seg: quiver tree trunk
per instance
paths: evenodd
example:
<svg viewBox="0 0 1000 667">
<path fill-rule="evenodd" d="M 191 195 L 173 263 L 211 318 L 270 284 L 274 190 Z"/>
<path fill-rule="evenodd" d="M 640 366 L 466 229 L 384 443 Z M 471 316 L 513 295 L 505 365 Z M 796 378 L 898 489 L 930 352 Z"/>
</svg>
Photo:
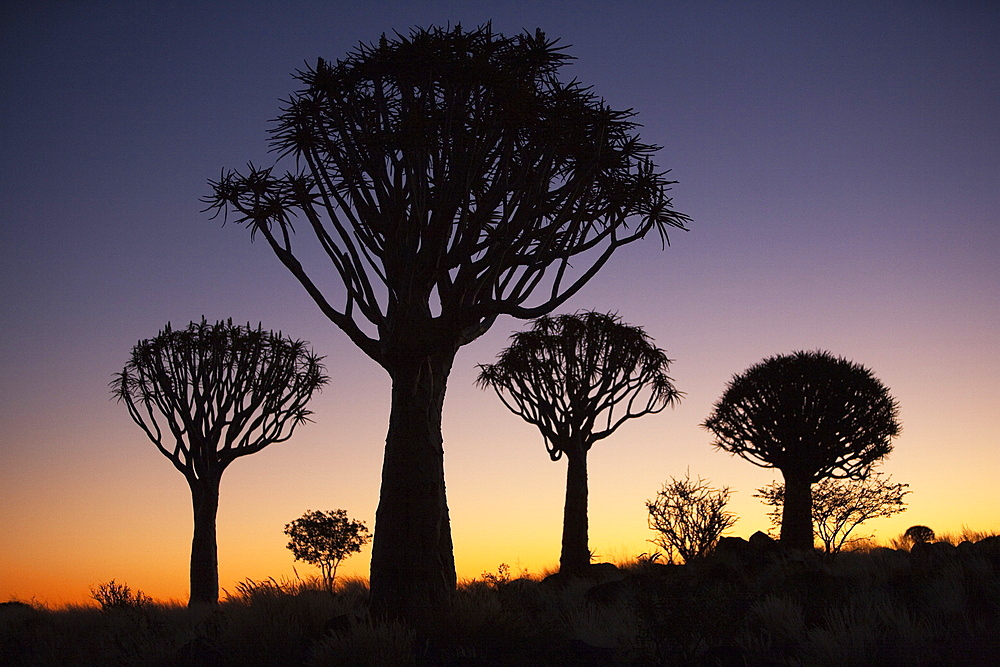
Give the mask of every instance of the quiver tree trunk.
<svg viewBox="0 0 1000 667">
<path fill-rule="evenodd" d="M 392 401 L 382 474 L 380 500 L 376 516 L 371 565 L 371 609 L 377 615 L 392 612 L 408 620 L 416 627 L 433 621 L 433 613 L 449 606 L 457 584 L 445 487 L 441 421 L 446 382 L 455 355 L 452 351 L 418 359 L 404 359 L 389 368 L 392 384 Z"/>
<path fill-rule="evenodd" d="M 574 446 L 564 450 L 567 461 L 567 478 L 560 563 L 560 572 L 571 574 L 579 574 L 585 572 L 590 563 L 590 557 L 588 537 L 588 502 L 587 449 L 582 446 Z"/>
<path fill-rule="evenodd" d="M 811 479 L 808 475 L 804 475 L 789 471 L 782 471 L 785 483 L 784 498 L 780 538 L 781 544 L 794 549 L 813 550 L 812 498 L 811 493 Z"/>
<path fill-rule="evenodd" d="M 188 479 L 192 495 L 194 524 L 190 564 L 190 590 L 189 607 L 201 604 L 217 605 L 219 595 L 218 553 L 216 528 L 221 474 L 200 479 Z"/>
</svg>

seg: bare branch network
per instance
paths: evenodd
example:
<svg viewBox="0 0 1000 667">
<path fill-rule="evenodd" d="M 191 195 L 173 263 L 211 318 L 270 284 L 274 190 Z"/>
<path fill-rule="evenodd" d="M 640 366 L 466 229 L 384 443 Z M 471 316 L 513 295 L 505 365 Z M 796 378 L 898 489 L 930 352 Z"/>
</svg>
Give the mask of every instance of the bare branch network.
<svg viewBox="0 0 1000 667">
<path fill-rule="evenodd" d="M 848 543 L 865 539 L 861 537 L 849 538 L 855 528 L 872 519 L 889 517 L 907 510 L 904 498 L 908 493 L 908 484 L 891 482 L 891 476 L 875 471 L 863 479 L 823 479 L 812 487 L 812 518 L 816 533 L 822 542 L 826 553 L 837 553 Z M 754 495 L 772 508 L 768 514 L 773 526 L 780 526 L 783 512 L 785 485 L 780 483 L 773 483 L 758 489 Z"/>
<path fill-rule="evenodd" d="M 140 341 L 134 346 L 130 360 L 111 383 L 112 394 L 127 407 L 130 416 L 170 461 L 191 481 L 219 475 L 235 458 L 259 451 L 267 445 L 287 440 L 297 425 L 308 420 L 309 411 L 304 407 L 313 393 L 328 381 L 319 358 L 301 341 L 293 341 L 275 333 L 232 324 L 231 320 L 210 325 L 203 319 L 183 330 L 173 330 L 169 324 L 153 339 Z"/>
<path fill-rule="evenodd" d="M 550 458 L 558 461 L 568 443 L 581 444 L 585 449 L 614 432 L 625 420 L 659 412 L 681 399 L 682 393 L 676 389 L 667 373 L 670 361 L 641 328 L 623 324 L 617 315 L 585 312 L 571 315 L 537 318 L 531 329 L 513 334 L 511 344 L 492 365 L 481 365 L 477 382 L 481 387 L 492 386 L 506 407 L 526 421 L 537 426 L 543 435 Z"/>
<path fill-rule="evenodd" d="M 654 499 L 646 501 L 649 528 L 660 534 L 651 541 L 661 547 L 672 563 L 676 553 L 686 563 L 708 555 L 717 545 L 724 532 L 733 526 L 737 520 L 736 515 L 725 510 L 731 493 L 729 487 L 715 488 L 700 477 L 692 481 L 688 471 L 683 479 L 671 477 L 662 487 Z"/>
<path fill-rule="evenodd" d="M 572 58 L 541 32 L 504 37 L 486 26 L 470 32 L 432 28 L 362 46 L 336 64 L 323 60 L 295 76 L 305 87 L 289 99 L 272 132 L 272 146 L 281 158 L 294 157 L 297 169 L 278 176 L 272 167 L 223 172 L 206 204 L 259 232 L 330 319 L 373 359 L 385 365 L 385 349 L 398 342 L 426 354 L 460 331 L 462 345 L 485 332 L 500 313 L 527 319 L 548 313 L 578 291 L 602 267 L 616 249 L 655 230 L 666 243 L 668 227 L 683 229 L 690 218 L 671 209 L 669 182 L 650 160 L 659 147 L 639 141 L 632 110 L 615 111 L 578 82 L 561 83 L 556 72 Z M 344 301 L 335 305 L 293 254 L 294 219 L 303 220 L 341 279 Z M 423 319 L 435 323 L 407 342 L 393 339 L 413 330 L 400 324 Z M 534 291 L 541 297 L 537 304 L 526 303 Z"/>
</svg>

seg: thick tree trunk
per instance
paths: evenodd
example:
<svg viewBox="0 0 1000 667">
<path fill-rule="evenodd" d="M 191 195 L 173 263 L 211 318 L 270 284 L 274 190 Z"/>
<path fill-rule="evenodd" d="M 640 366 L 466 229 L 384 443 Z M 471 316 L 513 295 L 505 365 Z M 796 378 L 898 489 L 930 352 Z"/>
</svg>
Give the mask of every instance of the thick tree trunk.
<svg viewBox="0 0 1000 667">
<path fill-rule="evenodd" d="M 213 605 L 218 603 L 219 589 L 217 534 L 216 531 L 220 478 L 197 479 L 190 483 L 194 515 L 194 527 L 190 563 L 190 591 L 189 606 L 204 604 Z"/>
<path fill-rule="evenodd" d="M 784 499 L 780 539 L 782 545 L 796 549 L 807 550 L 813 550 L 813 536 L 811 482 L 809 476 L 783 471 L 785 484 Z"/>
<path fill-rule="evenodd" d="M 392 400 L 373 543 L 370 584 L 372 612 L 378 615 L 386 614 L 407 619 L 416 628 L 428 627 L 438 613 L 449 606 L 457 584 L 445 487 L 441 422 L 446 383 L 455 354 L 451 351 L 426 358 L 396 363 L 391 368 Z"/>
<path fill-rule="evenodd" d="M 590 563 L 590 557 L 588 537 L 588 491 L 587 468 L 587 450 L 583 447 L 565 450 L 567 461 L 567 479 L 560 565 L 560 572 L 571 574 L 579 574 L 586 571 Z"/>
</svg>

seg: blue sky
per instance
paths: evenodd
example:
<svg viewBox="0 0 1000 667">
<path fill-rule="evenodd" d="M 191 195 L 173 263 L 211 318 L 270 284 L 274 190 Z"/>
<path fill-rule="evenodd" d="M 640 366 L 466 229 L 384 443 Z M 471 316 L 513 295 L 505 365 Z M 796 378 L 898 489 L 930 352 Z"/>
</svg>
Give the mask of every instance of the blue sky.
<svg viewBox="0 0 1000 667">
<path fill-rule="evenodd" d="M 154 336 L 166 323 L 233 317 L 308 340 L 326 357 L 332 384 L 312 403 L 316 418 L 290 441 L 234 464 L 223 479 L 220 538 L 223 582 L 292 572 L 280 527 L 306 510 L 342 507 L 373 524 L 389 398 L 387 378 L 324 318 L 262 242 L 251 244 L 246 230 L 207 219 L 199 200 L 222 169 L 267 161 L 266 129 L 295 83 L 289 74 L 319 56 L 333 60 L 386 31 L 429 25 L 485 23 L 506 34 L 538 27 L 567 44 L 577 59 L 567 70 L 616 107 L 636 109 L 643 139 L 664 146 L 657 163 L 673 171 L 675 207 L 694 218 L 689 232 L 675 232 L 666 251 L 654 240 L 626 248 L 565 308 L 613 311 L 647 331 L 675 362 L 672 375 L 687 399 L 676 409 L 631 424 L 595 448 L 591 458 L 591 546 L 606 557 L 647 551 L 644 503 L 668 476 L 692 472 L 733 487 L 738 535 L 768 526 L 764 509 L 751 494 L 775 475 L 710 449 L 708 434 L 698 427 L 729 378 L 765 356 L 821 347 L 871 367 L 900 400 L 903 433 L 884 469 L 911 486 L 910 512 L 872 527 L 887 538 L 918 522 L 943 530 L 998 529 L 1000 445 L 995 426 L 1000 390 L 1000 227 L 1000 8 L 993 2 L 800 2 L 292 3 L 12 2 L 0 9 L 2 132 L 0 219 L 0 439 L 3 543 L 0 594 L 78 600 L 96 580 L 124 579 L 154 595 L 184 597 L 191 505 L 183 481 L 111 399 L 106 386 L 137 340 Z M 505 561 L 539 569 L 556 561 L 565 470 L 547 458 L 539 435 L 473 384 L 475 364 L 491 361 L 522 322 L 500 319 L 489 334 L 461 352 L 450 380 L 444 423 L 447 476 L 459 574 L 470 577 Z M 346 564 L 365 573 L 367 553 Z"/>
</svg>

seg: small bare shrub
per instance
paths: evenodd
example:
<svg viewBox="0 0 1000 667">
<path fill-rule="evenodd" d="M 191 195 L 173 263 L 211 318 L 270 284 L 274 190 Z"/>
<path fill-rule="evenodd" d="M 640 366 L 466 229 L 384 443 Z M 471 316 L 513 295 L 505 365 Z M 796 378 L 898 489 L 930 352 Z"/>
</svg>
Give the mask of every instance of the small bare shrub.
<svg viewBox="0 0 1000 667">
<path fill-rule="evenodd" d="M 906 484 L 891 482 L 891 477 L 880 472 L 874 472 L 865 478 L 857 480 L 826 478 L 812 485 L 812 516 L 815 533 L 823 543 L 824 551 L 829 554 L 839 553 L 844 547 L 865 538 L 850 538 L 851 533 L 861 524 L 873 519 L 889 517 L 906 510 L 904 498 L 909 492 Z M 781 527 L 784 505 L 784 483 L 773 483 L 757 490 L 754 496 L 762 499 L 764 503 L 772 508 L 768 515 L 775 529 Z"/>
<path fill-rule="evenodd" d="M 650 541 L 660 546 L 672 561 L 675 553 L 686 562 L 705 556 L 714 549 L 723 533 L 736 523 L 738 517 L 725 510 L 730 494 L 729 487 L 715 489 L 700 477 L 693 481 L 687 472 L 684 479 L 671 478 L 657 494 L 655 499 L 646 501 L 649 528 L 661 534 Z"/>
<path fill-rule="evenodd" d="M 126 583 L 118 584 L 113 579 L 109 582 L 99 584 L 96 588 L 90 587 L 91 597 L 99 603 L 102 611 L 120 610 L 124 609 L 135 610 L 142 610 L 152 604 L 152 598 L 146 595 L 140 590 L 133 591 Z"/>
</svg>

